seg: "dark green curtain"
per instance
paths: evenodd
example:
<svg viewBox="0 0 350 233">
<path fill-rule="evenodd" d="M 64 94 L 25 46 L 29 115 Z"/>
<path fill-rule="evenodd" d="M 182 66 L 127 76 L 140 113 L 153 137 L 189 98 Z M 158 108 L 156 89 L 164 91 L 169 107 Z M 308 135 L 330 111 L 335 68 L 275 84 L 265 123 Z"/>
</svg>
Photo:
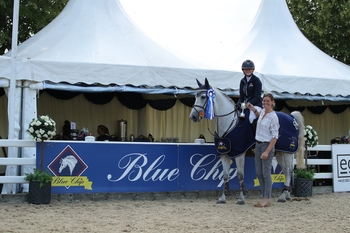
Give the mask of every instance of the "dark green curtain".
<svg viewBox="0 0 350 233">
<path fill-rule="evenodd" d="M 146 99 L 140 93 L 122 92 L 102 92 L 100 93 L 83 93 L 84 97 L 89 101 L 95 104 L 103 105 L 108 103 L 116 96 L 119 101 L 125 106 L 130 109 L 139 110 L 143 108 L 148 104 L 154 109 L 162 111 L 167 110 L 173 107 L 176 103 L 177 98 L 169 98 L 152 100 Z M 350 105 L 340 105 L 318 106 L 310 106 L 306 107 L 302 106 L 298 107 L 292 107 L 288 106 L 284 100 L 276 100 L 275 111 L 281 111 L 284 107 L 290 112 L 296 111 L 303 112 L 307 108 L 311 113 L 316 114 L 321 114 L 328 108 L 335 114 L 341 113 L 347 109 Z M 54 90 L 46 89 L 45 92 L 54 97 L 58 99 L 64 100 L 68 100 L 77 96 L 81 94 L 80 92 L 75 92 Z M 189 107 L 192 107 L 195 101 L 195 97 L 185 97 L 183 98 L 179 97 L 178 100 L 185 105 Z M 5 93 L 3 88 L 0 88 L 0 96 L 4 95 Z M 236 103 L 239 99 L 236 97 L 230 97 Z"/>
<path fill-rule="evenodd" d="M 137 110 L 139 110 L 143 108 L 147 105 L 148 101 L 143 98 L 141 94 L 137 93 L 122 92 L 118 93 L 115 93 L 115 94 L 120 102 L 125 106 L 130 109 Z"/>
<path fill-rule="evenodd" d="M 109 103 L 114 98 L 115 94 L 116 93 L 110 92 L 102 92 L 100 93 L 84 93 L 84 97 L 89 101 L 95 104 L 103 105 Z"/>
<path fill-rule="evenodd" d="M 73 98 L 81 94 L 80 92 L 61 91 L 59 90 L 52 90 L 46 89 L 45 92 L 46 92 L 50 95 L 58 99 L 64 100 L 68 100 Z"/>
</svg>

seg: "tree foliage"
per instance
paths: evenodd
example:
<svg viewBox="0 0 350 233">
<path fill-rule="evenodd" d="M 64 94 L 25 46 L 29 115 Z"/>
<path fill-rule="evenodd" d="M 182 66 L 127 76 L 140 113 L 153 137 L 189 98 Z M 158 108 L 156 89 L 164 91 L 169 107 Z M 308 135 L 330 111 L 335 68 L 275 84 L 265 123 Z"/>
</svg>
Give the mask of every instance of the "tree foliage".
<svg viewBox="0 0 350 233">
<path fill-rule="evenodd" d="M 56 17 L 62 10 L 68 1 L 69 0 L 20 0 L 19 13 L 18 38 L 18 44 L 24 41 L 40 30 L 44 27 Z M 13 8 L 14 0 L 0 0 L 0 55 L 4 53 L 6 49 L 11 50 L 12 34 Z"/>
<path fill-rule="evenodd" d="M 350 65 L 350 43 L 348 42 L 350 37 L 350 1 L 346 0 L 287 0 L 290 11 L 293 16 L 294 20 L 303 34 L 316 46 L 327 54 L 344 63 Z"/>
</svg>

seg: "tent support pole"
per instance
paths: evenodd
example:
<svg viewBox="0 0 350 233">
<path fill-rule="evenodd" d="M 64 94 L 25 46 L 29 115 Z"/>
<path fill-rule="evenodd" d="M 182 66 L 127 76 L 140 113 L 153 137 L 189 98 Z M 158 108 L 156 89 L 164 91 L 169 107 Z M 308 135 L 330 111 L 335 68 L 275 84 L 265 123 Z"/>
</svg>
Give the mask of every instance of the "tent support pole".
<svg viewBox="0 0 350 233">
<path fill-rule="evenodd" d="M 8 103 L 8 117 L 9 125 L 8 138 L 10 139 L 14 139 L 14 121 L 15 111 L 13 107 L 14 105 L 15 100 L 16 84 L 16 62 L 17 54 L 18 32 L 19 10 L 19 0 L 14 0 L 13 17 L 12 39 L 11 58 L 11 74 L 9 90 Z"/>
<path fill-rule="evenodd" d="M 18 137 L 18 133 L 15 132 L 15 123 L 20 123 L 15 121 L 15 108 L 17 107 L 16 102 L 16 70 L 17 62 L 16 64 L 17 54 L 18 32 L 19 10 L 19 0 L 14 0 L 13 15 L 12 34 L 11 57 L 11 64 L 10 83 L 8 97 L 8 123 L 9 121 L 8 130 L 8 139 L 15 139 L 15 136 Z M 17 193 L 18 189 L 18 184 L 8 184 L 3 186 L 2 193 L 13 194 Z M 13 166 L 11 165 L 6 167 L 6 175 L 12 175 L 17 174 L 18 166 Z M 12 147 L 8 148 L 8 157 L 13 158 L 18 157 L 18 148 Z"/>
</svg>

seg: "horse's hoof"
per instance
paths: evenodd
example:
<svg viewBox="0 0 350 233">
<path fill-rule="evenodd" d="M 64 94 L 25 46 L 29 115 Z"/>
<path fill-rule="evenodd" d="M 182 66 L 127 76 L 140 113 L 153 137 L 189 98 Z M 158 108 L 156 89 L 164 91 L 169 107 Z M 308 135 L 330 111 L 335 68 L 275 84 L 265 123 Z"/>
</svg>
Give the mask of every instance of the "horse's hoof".
<svg viewBox="0 0 350 233">
<path fill-rule="evenodd" d="M 292 200 L 291 199 L 290 192 L 286 191 L 284 191 L 283 194 L 284 194 L 284 198 L 282 198 L 288 201 Z"/>
<path fill-rule="evenodd" d="M 277 203 L 278 202 L 285 203 L 286 201 L 286 199 L 278 199 Z"/>
<path fill-rule="evenodd" d="M 245 203 L 245 201 L 240 201 L 240 200 L 235 203 L 239 205 L 244 205 Z"/>
<path fill-rule="evenodd" d="M 226 200 L 219 200 L 218 199 L 217 204 L 226 204 Z"/>
<path fill-rule="evenodd" d="M 291 200 L 291 198 L 290 194 L 289 194 L 285 196 L 285 199 L 289 201 Z"/>
</svg>

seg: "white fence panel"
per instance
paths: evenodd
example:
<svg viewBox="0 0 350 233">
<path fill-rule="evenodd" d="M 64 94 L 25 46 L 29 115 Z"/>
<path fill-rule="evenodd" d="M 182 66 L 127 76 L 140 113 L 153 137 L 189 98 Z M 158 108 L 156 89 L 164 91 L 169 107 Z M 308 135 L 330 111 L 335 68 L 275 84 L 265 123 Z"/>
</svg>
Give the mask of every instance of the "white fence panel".
<svg viewBox="0 0 350 233">
<path fill-rule="evenodd" d="M 319 166 L 320 165 L 331 165 L 333 164 L 333 160 L 331 159 L 307 159 L 307 165 Z M 318 146 L 308 148 L 308 151 L 327 151 L 331 152 L 332 147 L 330 146 L 332 145 L 316 145 Z M 317 179 L 332 179 L 333 177 L 333 173 L 331 172 L 316 172 L 314 178 Z M 294 164 L 296 164 L 296 162 L 294 159 Z"/>
<path fill-rule="evenodd" d="M 36 142 L 32 140 L 22 140 L 0 139 L 0 147 L 36 147 Z M 31 165 L 35 166 L 36 165 L 36 161 L 35 157 L 31 158 L 0 158 L 0 165 Z M 9 184 L 22 183 L 28 183 L 24 179 L 25 176 L 0 176 L 0 183 L 5 184 L 5 183 Z"/>
</svg>

